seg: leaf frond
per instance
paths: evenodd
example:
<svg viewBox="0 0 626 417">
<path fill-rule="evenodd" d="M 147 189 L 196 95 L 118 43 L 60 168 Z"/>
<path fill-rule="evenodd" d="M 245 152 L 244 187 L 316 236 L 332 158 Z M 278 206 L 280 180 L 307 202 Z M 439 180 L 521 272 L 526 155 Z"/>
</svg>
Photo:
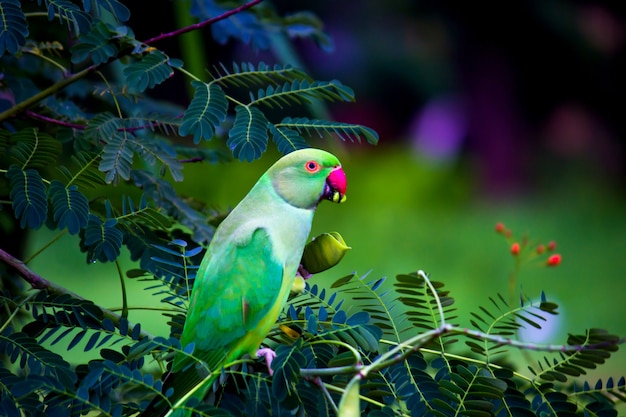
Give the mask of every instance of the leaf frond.
<svg viewBox="0 0 626 417">
<path fill-rule="evenodd" d="M 372 129 L 361 125 L 332 121 L 303 118 L 294 118 L 286 117 L 279 123 L 273 125 L 272 130 L 275 140 L 286 141 L 292 137 L 296 145 L 302 147 L 297 139 L 301 133 L 310 136 L 314 134 L 321 137 L 324 134 L 332 134 L 337 136 L 343 141 L 360 142 L 362 137 L 370 144 L 377 144 L 378 140 L 378 134 Z"/>
<path fill-rule="evenodd" d="M 20 225 L 23 229 L 27 227 L 33 229 L 37 229 L 45 223 L 48 214 L 47 191 L 46 187 L 38 171 L 29 168 L 25 170 L 16 165 L 11 165 L 6 173 L 10 186 L 9 196 L 12 202 L 14 212 L 16 219 L 20 220 Z"/>
<path fill-rule="evenodd" d="M 281 109 L 288 106 L 311 103 L 313 99 L 332 102 L 350 101 L 354 101 L 354 92 L 348 87 L 335 80 L 327 82 L 323 81 L 316 81 L 310 82 L 306 80 L 296 80 L 275 87 L 269 86 L 258 90 L 255 96 L 251 94 L 251 98 L 249 105 L 257 105 L 262 104 L 270 108 L 276 107 Z"/>
<path fill-rule="evenodd" d="M 268 84 L 277 86 L 286 82 L 301 81 L 305 81 L 312 82 L 313 80 L 303 71 L 288 64 L 270 66 L 262 62 L 258 63 L 255 67 L 254 63 L 245 62 L 240 64 L 233 63 L 232 69 L 229 69 L 221 63 L 212 70 L 213 81 L 223 87 L 237 87 L 250 88 L 256 85 L 264 85 Z"/>
<path fill-rule="evenodd" d="M 26 44 L 26 38 L 29 34 L 28 27 L 25 15 L 21 9 L 21 5 L 19 0 L 5 0 L 0 3 L 0 15 L 3 19 L 0 19 L 0 58 L 6 53 L 14 55 Z"/>
<path fill-rule="evenodd" d="M 236 107 L 236 114 L 234 123 L 229 133 L 227 145 L 231 150 L 234 157 L 244 161 L 250 162 L 260 157 L 267 147 L 268 137 L 268 122 L 264 114 L 257 108 L 253 106 L 244 106 L 240 105 Z"/>
<path fill-rule="evenodd" d="M 61 143 L 48 134 L 35 129 L 24 129 L 12 135 L 10 141 L 12 145 L 7 151 L 12 161 L 23 168 L 44 168 L 53 164 L 57 159 L 61 153 Z"/>
</svg>

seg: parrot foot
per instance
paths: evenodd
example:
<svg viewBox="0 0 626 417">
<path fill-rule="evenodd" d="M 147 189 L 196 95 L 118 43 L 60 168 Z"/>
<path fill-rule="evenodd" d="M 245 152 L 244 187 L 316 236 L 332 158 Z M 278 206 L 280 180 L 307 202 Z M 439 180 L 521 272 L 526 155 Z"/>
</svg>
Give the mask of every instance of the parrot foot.
<svg viewBox="0 0 626 417">
<path fill-rule="evenodd" d="M 275 351 L 269 348 L 261 348 L 257 350 L 256 355 L 258 357 L 264 357 L 267 367 L 269 375 L 272 376 L 274 372 L 272 368 L 271 369 L 271 364 L 276 355 Z"/>
</svg>

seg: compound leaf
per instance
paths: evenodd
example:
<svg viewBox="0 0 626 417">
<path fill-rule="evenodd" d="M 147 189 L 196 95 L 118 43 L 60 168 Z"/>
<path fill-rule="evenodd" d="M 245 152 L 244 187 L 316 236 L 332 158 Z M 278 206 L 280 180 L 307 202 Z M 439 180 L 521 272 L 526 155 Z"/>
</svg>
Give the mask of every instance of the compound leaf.
<svg viewBox="0 0 626 417">
<path fill-rule="evenodd" d="M 71 48 L 72 55 L 71 60 L 74 64 L 82 62 L 91 56 L 92 60 L 95 65 L 99 65 L 107 62 L 112 57 L 118 53 L 118 48 L 112 41 L 112 34 L 108 27 L 103 23 L 96 23 L 88 33 L 81 37 L 78 43 Z"/>
<path fill-rule="evenodd" d="M 61 143 L 48 134 L 41 132 L 35 128 L 33 129 L 23 129 L 11 136 L 10 141 L 13 145 L 8 150 L 9 155 L 14 162 L 22 166 L 22 168 L 43 168 L 55 163 L 61 152 Z"/>
<path fill-rule="evenodd" d="M 90 214 L 88 222 L 83 234 L 80 248 L 87 252 L 87 259 L 89 263 L 99 261 L 101 262 L 114 261 L 120 254 L 123 238 L 122 232 L 116 226 L 118 221 L 114 219 L 110 219 L 104 222 L 97 216 Z"/>
<path fill-rule="evenodd" d="M 139 60 L 133 62 L 124 68 L 124 74 L 126 78 L 126 83 L 132 88 L 140 92 L 153 87 L 161 83 L 173 75 L 173 70 L 169 63 L 169 58 L 162 52 L 158 50 L 153 50 L 145 55 Z"/>
<path fill-rule="evenodd" d="M 201 139 L 209 140 L 214 136 L 215 131 L 226 118 L 228 108 L 228 104 L 225 93 L 219 85 L 215 84 L 209 84 L 197 81 L 191 83 L 194 88 L 194 96 L 189 106 L 184 114 L 182 123 L 179 129 L 179 135 L 184 135 L 193 134 L 194 143 L 198 144 Z"/>
<path fill-rule="evenodd" d="M 7 52 L 11 54 L 16 54 L 20 48 L 24 46 L 26 42 L 26 38 L 29 33 L 26 19 L 21 7 L 19 0 L 2 0 L 0 4 L 0 57 Z"/>
<path fill-rule="evenodd" d="M 73 185 L 66 187 L 59 181 L 54 180 L 50 185 L 49 194 L 53 210 L 53 218 L 60 229 L 67 228 L 70 235 L 75 235 L 81 229 L 87 225 L 89 214 L 89 204 L 87 198 L 79 191 L 77 186 Z"/>
<path fill-rule="evenodd" d="M 229 133 L 229 137 L 227 141 L 227 145 L 231 150 L 236 158 L 249 162 L 260 157 L 267 147 L 268 137 L 268 122 L 264 114 L 256 107 L 239 105 L 236 109 L 236 115 L 234 124 Z"/>
<path fill-rule="evenodd" d="M 46 220 L 48 211 L 46 187 L 39 173 L 33 169 L 28 169 L 24 170 L 16 165 L 11 165 L 6 174 L 10 184 L 10 195 L 13 205 L 13 209 L 16 219 L 20 219 L 20 225 L 23 229 L 27 227 L 34 229 L 39 228 Z"/>
</svg>

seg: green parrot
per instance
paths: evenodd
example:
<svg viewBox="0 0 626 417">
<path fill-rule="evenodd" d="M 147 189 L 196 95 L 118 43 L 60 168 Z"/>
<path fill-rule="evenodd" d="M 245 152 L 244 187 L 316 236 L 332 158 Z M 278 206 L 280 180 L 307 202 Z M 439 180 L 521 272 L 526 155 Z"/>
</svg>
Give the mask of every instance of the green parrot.
<svg viewBox="0 0 626 417">
<path fill-rule="evenodd" d="M 194 361 L 182 353 L 175 356 L 171 369 L 165 378 L 163 393 L 173 387 L 173 393 L 166 401 L 159 395 L 141 415 L 148 416 L 177 416 L 190 414 L 188 410 L 178 409 L 170 412 L 170 404 L 183 404 L 191 398 L 202 399 L 209 391 L 224 365 L 247 354 L 256 357 L 261 343 L 276 321 L 285 304 L 298 270 L 306 241 L 310 232 L 313 216 L 318 203 L 325 199 L 337 203 L 345 201 L 346 177 L 339 161 L 334 155 L 322 150 L 309 148 L 295 151 L 282 157 L 267 170 L 244 198 L 219 225 L 198 270 L 181 339 L 182 347 L 194 343 L 193 356 L 203 362 Z"/>
</svg>

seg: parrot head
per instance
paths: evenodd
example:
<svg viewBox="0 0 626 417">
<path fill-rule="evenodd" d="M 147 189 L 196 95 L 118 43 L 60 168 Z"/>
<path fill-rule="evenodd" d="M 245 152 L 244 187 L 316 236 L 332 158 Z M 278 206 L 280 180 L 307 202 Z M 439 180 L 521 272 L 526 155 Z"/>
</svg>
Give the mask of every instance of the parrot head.
<svg viewBox="0 0 626 417">
<path fill-rule="evenodd" d="M 339 161 L 334 155 L 319 149 L 308 148 L 292 152 L 279 159 L 267 172 L 277 194 L 287 202 L 294 206 L 302 208 L 315 208 L 320 201 L 327 200 L 340 204 L 346 200 L 346 176 Z"/>
</svg>

